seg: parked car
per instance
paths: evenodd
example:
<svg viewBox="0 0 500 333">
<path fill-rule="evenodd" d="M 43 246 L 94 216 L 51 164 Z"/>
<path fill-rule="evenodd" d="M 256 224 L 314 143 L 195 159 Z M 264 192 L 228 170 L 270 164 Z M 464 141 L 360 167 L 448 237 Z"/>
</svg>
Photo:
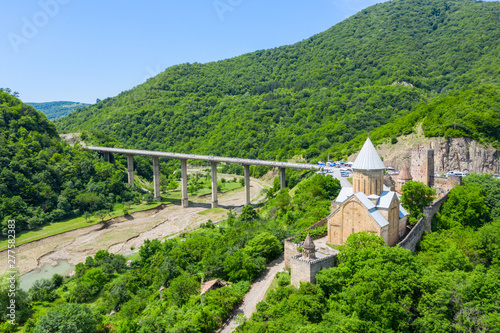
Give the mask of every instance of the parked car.
<svg viewBox="0 0 500 333">
<path fill-rule="evenodd" d="M 459 176 L 464 177 L 468 174 L 457 171 L 450 171 L 446 173 L 447 178 L 449 176 Z"/>
</svg>

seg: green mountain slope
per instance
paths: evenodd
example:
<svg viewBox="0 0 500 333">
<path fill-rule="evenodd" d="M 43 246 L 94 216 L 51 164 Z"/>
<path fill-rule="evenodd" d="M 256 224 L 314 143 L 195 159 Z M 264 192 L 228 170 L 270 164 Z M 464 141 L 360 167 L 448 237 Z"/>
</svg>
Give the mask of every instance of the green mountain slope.
<svg viewBox="0 0 500 333">
<path fill-rule="evenodd" d="M 91 104 L 82 103 L 78 102 L 60 101 L 54 101 L 56 102 L 34 103 L 25 103 L 32 106 L 39 111 L 43 112 L 49 120 L 55 120 L 64 117 L 73 112 L 78 108 L 88 106 Z"/>
<path fill-rule="evenodd" d="M 59 130 L 103 130 L 131 147 L 281 160 L 302 154 L 305 158 L 324 157 L 328 151 L 340 153 L 345 143 L 360 135 L 414 112 L 417 107 L 466 89 L 472 89 L 482 85 L 498 87 L 500 75 L 499 39 L 500 35 L 500 5 L 496 2 L 417 0 L 395 0 L 367 8 L 324 32 L 298 43 L 273 49 L 258 51 L 230 59 L 206 64 L 185 64 L 172 67 L 141 85 L 76 112 L 55 123 Z"/>
<path fill-rule="evenodd" d="M 16 231 L 35 229 L 47 223 L 81 215 L 85 212 L 91 213 L 103 209 L 111 210 L 115 203 L 134 199 L 136 195 L 133 189 L 126 185 L 124 161 L 115 160 L 113 164 L 98 159 L 94 153 L 74 147 L 60 140 L 55 127 L 43 114 L 6 92 L 0 91 L 0 220 L 2 236 L 6 236 L 10 219 L 16 221 Z"/>
</svg>

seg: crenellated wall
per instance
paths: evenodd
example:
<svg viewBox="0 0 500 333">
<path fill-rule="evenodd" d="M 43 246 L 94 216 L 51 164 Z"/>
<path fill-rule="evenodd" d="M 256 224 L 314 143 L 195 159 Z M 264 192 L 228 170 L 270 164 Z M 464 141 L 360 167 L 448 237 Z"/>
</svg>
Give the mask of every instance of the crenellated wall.
<svg viewBox="0 0 500 333">
<path fill-rule="evenodd" d="M 337 255 L 331 255 L 321 258 L 313 260 L 302 258 L 301 254 L 290 257 L 291 269 L 291 284 L 299 289 L 300 285 L 300 282 L 310 282 L 314 284 L 316 283 L 316 275 L 321 269 L 325 269 L 333 267 L 337 265 Z"/>
</svg>

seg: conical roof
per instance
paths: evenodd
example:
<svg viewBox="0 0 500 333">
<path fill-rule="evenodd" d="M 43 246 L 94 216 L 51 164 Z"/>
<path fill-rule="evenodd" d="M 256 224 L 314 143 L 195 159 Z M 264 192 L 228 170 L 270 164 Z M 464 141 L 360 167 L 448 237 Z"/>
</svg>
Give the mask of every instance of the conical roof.
<svg viewBox="0 0 500 333">
<path fill-rule="evenodd" d="M 399 174 L 398 179 L 401 180 L 411 180 L 413 179 L 411 174 L 409 170 L 408 169 L 406 164 L 405 163 Z"/>
<path fill-rule="evenodd" d="M 305 249 L 315 249 L 315 246 L 313 241 L 309 233 L 308 233 L 304 242 L 303 247 Z"/>
<path fill-rule="evenodd" d="M 385 166 L 382 161 L 371 141 L 368 137 L 361 150 L 352 166 L 352 169 L 373 170 L 384 170 Z"/>
</svg>

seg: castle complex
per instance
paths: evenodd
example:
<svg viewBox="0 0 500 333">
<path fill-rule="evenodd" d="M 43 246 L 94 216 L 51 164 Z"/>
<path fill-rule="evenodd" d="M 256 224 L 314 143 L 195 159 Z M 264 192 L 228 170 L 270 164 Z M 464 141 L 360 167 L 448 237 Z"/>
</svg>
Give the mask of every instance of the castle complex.
<svg viewBox="0 0 500 333">
<path fill-rule="evenodd" d="M 396 192 L 389 189 L 383 184 L 385 166 L 369 138 L 368 137 L 352 167 L 353 171 L 353 187 L 343 187 L 336 199 L 332 204 L 332 213 L 325 219 L 318 223 L 327 225 L 327 243 L 334 245 L 343 245 L 351 234 L 362 231 L 370 231 L 382 237 L 388 246 L 394 246 L 405 236 L 408 213 L 401 205 Z M 301 282 L 310 282 L 315 283 L 315 276 L 321 269 L 331 267 L 336 264 L 336 253 L 320 252 L 315 251 L 315 246 L 309 234 L 303 244 L 302 253 L 298 253 L 293 244 L 285 242 L 285 266 L 291 268 L 291 283 L 298 288 Z"/>
<path fill-rule="evenodd" d="M 397 193 L 384 185 L 384 178 L 385 166 L 369 138 L 365 142 L 352 167 L 353 171 L 353 187 L 343 187 L 336 199 L 332 203 L 332 213 L 328 216 L 309 228 L 309 230 L 327 225 L 327 233 L 326 242 L 331 245 L 343 245 L 351 234 L 363 231 L 369 231 L 383 238 L 387 246 L 394 246 L 398 244 L 402 247 L 415 251 L 416 245 L 425 231 L 430 232 L 432 218 L 446 200 L 448 192 L 457 185 L 461 185 L 461 176 L 438 177 L 434 175 L 434 149 L 416 149 L 412 151 L 411 164 L 411 174 L 407 164 L 403 166 L 395 184 L 395 189 L 400 192 L 403 185 L 409 181 L 418 181 L 435 188 L 440 199 L 424 209 L 425 218 L 420 219 L 408 234 L 407 223 L 408 213 L 401 205 Z M 295 244 L 291 238 L 285 241 L 285 267 L 291 268 L 291 284 L 300 288 L 300 282 L 308 282 L 315 283 L 315 276 L 321 269 L 333 267 L 337 264 L 337 255 L 338 251 L 327 246 L 324 239 L 318 240 L 321 244 L 318 248 L 308 234 L 303 244 Z"/>
</svg>

